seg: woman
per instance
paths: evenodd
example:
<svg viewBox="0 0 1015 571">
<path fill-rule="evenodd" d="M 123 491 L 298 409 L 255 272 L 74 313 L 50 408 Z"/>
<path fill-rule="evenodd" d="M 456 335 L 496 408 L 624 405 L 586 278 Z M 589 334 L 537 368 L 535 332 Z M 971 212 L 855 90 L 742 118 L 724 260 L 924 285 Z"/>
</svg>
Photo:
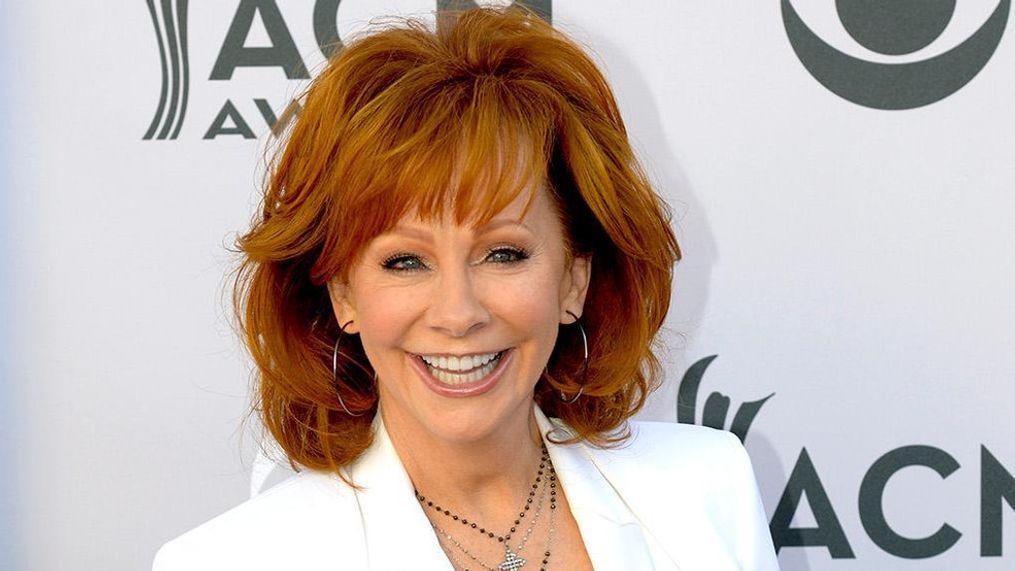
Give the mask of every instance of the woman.
<svg viewBox="0 0 1015 571">
<path fill-rule="evenodd" d="M 529 12 L 513 8 L 439 14 L 435 32 L 418 22 L 373 33 L 344 46 L 307 90 L 299 118 L 269 173 L 263 211 L 239 244 L 246 258 L 237 282 L 238 315 L 258 370 L 260 417 L 300 474 L 165 545 L 155 558 L 156 571 L 289 568 L 394 569 L 778 569 L 749 460 L 736 437 L 705 427 L 628 421 L 658 384 L 659 368 L 651 347 L 668 309 L 673 265 L 680 255 L 665 209 L 635 162 L 613 94 L 595 64 L 573 43 Z"/>
</svg>

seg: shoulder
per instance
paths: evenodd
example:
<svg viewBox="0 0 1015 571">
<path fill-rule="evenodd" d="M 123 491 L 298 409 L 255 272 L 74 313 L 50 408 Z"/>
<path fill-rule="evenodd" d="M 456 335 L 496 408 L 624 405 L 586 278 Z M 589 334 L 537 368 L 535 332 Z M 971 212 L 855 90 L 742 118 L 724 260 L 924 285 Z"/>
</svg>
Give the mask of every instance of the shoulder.
<svg viewBox="0 0 1015 571">
<path fill-rule="evenodd" d="M 741 445 L 738 438 L 730 432 L 699 425 L 656 421 L 633 421 L 628 422 L 631 431 L 630 448 L 655 449 L 662 448 L 681 451 L 690 454 L 722 455 Z"/>
<path fill-rule="evenodd" d="M 322 472 L 306 471 L 295 475 L 243 503 L 164 544 L 155 555 L 152 571 L 196 571 L 228 569 L 258 570 L 296 567 L 304 561 L 310 566 L 325 559 L 321 553 L 333 554 L 338 537 L 352 545 L 363 543 L 353 490 L 336 476 Z M 356 549 L 349 549 L 351 556 Z"/>
<path fill-rule="evenodd" d="M 601 449 L 590 447 L 591 454 L 598 460 L 612 465 L 627 466 L 637 465 L 640 470 L 671 472 L 675 471 L 687 477 L 698 475 L 711 477 L 718 472 L 723 472 L 749 461 L 745 449 L 737 437 L 730 432 L 697 425 L 646 421 L 629 421 L 630 437 L 624 444 L 616 448 Z"/>
<path fill-rule="evenodd" d="M 753 504 L 753 497 L 757 497 L 757 486 L 750 460 L 740 440 L 730 432 L 697 425 L 646 421 L 628 421 L 630 436 L 619 446 L 602 448 L 586 443 L 584 447 L 595 466 L 626 499 L 645 496 L 645 501 L 661 508 L 668 505 L 695 506 L 699 512 L 708 512 L 710 516 L 737 517 L 736 510 Z M 555 419 L 557 427 L 569 430 L 566 425 Z"/>
<path fill-rule="evenodd" d="M 725 558 L 745 569 L 776 570 L 778 566 L 767 521 L 750 458 L 740 440 L 730 432 L 696 425 L 659 422 L 630 421 L 631 437 L 623 446 L 613 449 L 588 448 L 592 460 L 642 522 L 654 529 L 659 537 L 669 537 L 689 561 L 699 556 L 705 568 L 722 568 L 705 564 Z"/>
<path fill-rule="evenodd" d="M 753 506 L 753 496 L 757 496 L 757 485 L 749 456 L 739 438 L 727 431 L 698 425 L 662 422 L 635 421 L 630 423 L 632 435 L 627 446 L 616 451 L 612 462 L 625 464 L 628 473 L 637 474 L 638 480 L 649 480 L 658 485 L 657 490 L 673 490 L 674 496 L 692 493 L 716 516 L 739 517 L 738 510 Z"/>
</svg>

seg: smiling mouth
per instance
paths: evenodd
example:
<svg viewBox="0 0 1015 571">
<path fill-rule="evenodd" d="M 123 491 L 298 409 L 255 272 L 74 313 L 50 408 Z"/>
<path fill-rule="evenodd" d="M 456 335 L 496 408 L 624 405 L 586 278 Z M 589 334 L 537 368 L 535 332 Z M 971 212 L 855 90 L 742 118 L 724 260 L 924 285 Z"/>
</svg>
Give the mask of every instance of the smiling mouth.
<svg viewBox="0 0 1015 571">
<path fill-rule="evenodd" d="M 460 385 L 475 382 L 486 377 L 494 371 L 507 350 L 503 350 L 499 352 L 461 357 L 453 356 L 449 357 L 445 356 L 415 355 L 422 362 L 433 377 L 442 383 L 449 385 Z"/>
</svg>

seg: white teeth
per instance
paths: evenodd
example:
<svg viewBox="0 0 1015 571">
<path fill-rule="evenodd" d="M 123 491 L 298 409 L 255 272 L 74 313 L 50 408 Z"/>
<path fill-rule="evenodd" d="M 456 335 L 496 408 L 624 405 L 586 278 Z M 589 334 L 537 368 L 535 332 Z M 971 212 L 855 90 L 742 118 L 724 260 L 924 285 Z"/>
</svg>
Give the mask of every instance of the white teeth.
<svg viewBox="0 0 1015 571">
<path fill-rule="evenodd" d="M 453 385 L 475 382 L 489 375 L 496 367 L 499 362 L 499 358 L 504 352 L 463 358 L 453 357 L 447 358 L 442 356 L 437 358 L 433 357 L 421 356 L 426 363 L 431 374 L 442 383 Z M 468 372 L 451 372 L 453 366 L 459 371 L 470 371 Z M 476 369 L 479 364 L 483 365 Z"/>
<path fill-rule="evenodd" d="M 428 365 L 448 371 L 468 371 L 485 364 L 497 357 L 498 353 L 491 353 L 483 355 L 478 355 L 462 357 L 452 356 L 440 356 L 434 357 L 421 355 L 422 358 Z"/>
</svg>

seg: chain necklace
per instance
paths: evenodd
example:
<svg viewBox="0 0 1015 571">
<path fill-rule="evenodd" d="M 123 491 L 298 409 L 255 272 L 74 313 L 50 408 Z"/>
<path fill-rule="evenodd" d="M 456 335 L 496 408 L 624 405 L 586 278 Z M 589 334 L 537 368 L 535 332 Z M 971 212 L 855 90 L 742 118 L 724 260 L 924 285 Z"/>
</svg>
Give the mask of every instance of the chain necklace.
<svg viewBox="0 0 1015 571">
<path fill-rule="evenodd" d="M 542 446 L 542 458 L 535 479 L 522 510 L 507 534 L 502 536 L 496 534 L 485 527 L 458 515 L 426 498 L 414 488 L 414 492 L 418 501 L 438 512 L 476 530 L 490 538 L 495 538 L 501 543 L 508 541 L 522 520 L 530 509 L 532 501 L 544 473 L 544 469 L 549 462 L 549 455 L 544 443 Z"/>
<path fill-rule="evenodd" d="M 548 563 L 554 528 L 553 523 L 556 505 L 556 489 L 557 485 L 555 471 L 544 443 L 542 447 L 542 458 L 531 490 L 524 506 L 508 532 L 502 536 L 497 534 L 478 524 L 456 514 L 427 499 L 414 488 L 414 493 L 420 503 L 453 520 L 475 529 L 490 539 L 495 538 L 505 546 L 505 560 L 495 568 L 490 567 L 479 560 L 447 532 L 431 521 L 432 526 L 471 558 L 485 568 L 492 571 L 517 571 L 527 562 L 511 550 L 509 540 L 529 510 L 541 481 L 544 489 L 548 483 L 543 479 L 544 471 L 549 463 L 550 515 L 550 526 L 548 542 L 542 563 L 541 571 L 545 570 L 545 565 Z M 530 534 L 542 505 L 542 494 L 536 511 L 518 551 L 522 550 Z M 462 568 L 466 566 L 446 548 L 445 550 Z"/>
<path fill-rule="evenodd" d="M 539 519 L 546 496 L 547 484 L 545 479 L 540 489 L 539 498 L 533 516 L 519 545 L 513 550 L 516 555 L 521 553 L 528 541 L 535 526 Z M 441 535 L 470 558 L 482 567 L 490 571 L 498 571 L 498 568 L 493 567 L 479 559 L 466 548 L 449 533 L 435 522 L 431 522 L 432 528 Z M 463 567 L 462 562 L 449 551 L 449 555 L 458 563 Z M 508 546 L 508 552 L 510 552 L 510 546 Z"/>
<path fill-rule="evenodd" d="M 512 553 L 507 557 L 505 561 L 495 568 L 484 563 L 473 555 L 452 537 L 444 532 L 446 538 L 452 542 L 467 555 L 483 567 L 489 571 L 513 571 L 522 567 L 527 562 L 523 559 L 519 558 Z M 550 514 L 548 536 L 544 557 L 541 562 L 540 571 L 546 571 L 553 543 L 555 527 L 554 522 L 556 510 L 551 508 Z M 441 545 L 444 550 L 455 563 L 465 571 L 470 571 L 466 564 L 449 549 Z M 434 524 L 435 529 L 440 529 Z"/>
</svg>

